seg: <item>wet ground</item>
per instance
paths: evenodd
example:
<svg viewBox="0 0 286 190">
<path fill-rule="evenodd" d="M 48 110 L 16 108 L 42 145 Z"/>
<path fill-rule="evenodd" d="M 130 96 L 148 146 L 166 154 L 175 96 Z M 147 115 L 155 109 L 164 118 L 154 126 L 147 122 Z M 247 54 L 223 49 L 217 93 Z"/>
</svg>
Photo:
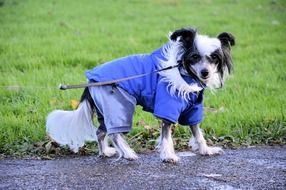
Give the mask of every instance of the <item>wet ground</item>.
<svg viewBox="0 0 286 190">
<path fill-rule="evenodd" d="M 157 153 L 141 154 L 139 160 L 135 161 L 130 161 L 122 160 L 114 162 L 115 159 L 102 159 L 95 156 L 81 156 L 66 158 L 62 158 L 51 160 L 14 160 L 8 159 L 0 160 L 0 189 L 133 189 L 237 189 L 286 189 L 286 147 L 279 146 L 271 147 L 257 147 L 233 150 L 226 150 L 224 155 L 212 157 L 199 156 L 188 152 L 180 152 L 181 160 L 177 165 L 171 164 L 161 163 Z"/>
</svg>

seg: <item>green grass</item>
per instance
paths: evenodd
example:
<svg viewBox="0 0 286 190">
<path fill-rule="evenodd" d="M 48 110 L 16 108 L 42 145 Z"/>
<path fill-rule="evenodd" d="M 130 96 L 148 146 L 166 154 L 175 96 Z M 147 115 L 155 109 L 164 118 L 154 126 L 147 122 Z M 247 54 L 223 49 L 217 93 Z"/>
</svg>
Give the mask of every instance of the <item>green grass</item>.
<svg viewBox="0 0 286 190">
<path fill-rule="evenodd" d="M 106 61 L 119 57 L 135 53 L 151 52 L 166 42 L 168 32 L 184 26 L 195 26 L 201 33 L 214 36 L 223 31 L 229 31 L 235 35 L 237 43 L 232 52 L 235 66 L 235 71 L 233 76 L 227 83 L 224 89 L 214 94 L 207 92 L 205 96 L 205 107 L 221 110 L 217 112 L 205 112 L 202 127 L 209 139 L 216 140 L 231 138 L 233 142 L 250 144 L 261 143 L 285 142 L 286 130 L 286 20 L 286 3 L 282 0 L 220 0 L 216 1 L 208 0 L 180 1 L 173 0 L 127 1 L 93 1 L 89 0 L 75 1 L 0 0 L 0 104 L 0 153 L 13 154 L 22 150 L 26 152 L 31 150 L 30 145 L 36 142 L 45 141 L 45 116 L 54 109 L 71 109 L 70 100 L 79 98 L 83 90 L 60 91 L 56 89 L 59 83 L 68 83 L 72 84 L 85 82 L 84 71 Z M 144 113 L 138 109 L 135 116 L 134 129 L 129 138 L 134 147 L 143 145 L 147 147 L 153 147 L 155 142 L 150 139 L 157 137 L 159 133 L 158 121 L 149 114 Z M 185 128 L 176 128 L 175 137 L 189 136 Z M 187 142 L 176 138 L 177 148 Z M 136 138 L 131 137 L 137 134 Z"/>
</svg>

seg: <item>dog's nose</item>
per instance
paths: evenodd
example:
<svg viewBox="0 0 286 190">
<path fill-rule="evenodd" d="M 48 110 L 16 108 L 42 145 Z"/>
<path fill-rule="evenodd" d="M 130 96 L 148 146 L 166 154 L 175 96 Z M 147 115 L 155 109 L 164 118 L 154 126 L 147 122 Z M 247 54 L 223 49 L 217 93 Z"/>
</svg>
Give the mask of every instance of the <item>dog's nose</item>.
<svg viewBox="0 0 286 190">
<path fill-rule="evenodd" d="M 201 69 L 201 74 L 202 78 L 206 79 L 207 77 L 208 79 L 209 71 L 207 69 L 203 69 L 202 71 Z"/>
</svg>

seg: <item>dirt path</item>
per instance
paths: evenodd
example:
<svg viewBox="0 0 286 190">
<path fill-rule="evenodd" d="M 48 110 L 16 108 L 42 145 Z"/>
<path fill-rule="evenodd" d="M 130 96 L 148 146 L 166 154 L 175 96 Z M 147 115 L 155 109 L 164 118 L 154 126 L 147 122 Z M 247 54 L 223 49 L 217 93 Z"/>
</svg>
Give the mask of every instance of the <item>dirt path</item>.
<svg viewBox="0 0 286 190">
<path fill-rule="evenodd" d="M 205 157 L 183 152 L 179 153 L 181 156 L 181 161 L 176 165 L 161 163 L 157 153 L 143 154 L 139 155 L 140 159 L 136 161 L 131 161 L 122 160 L 114 162 L 115 159 L 101 159 L 95 156 L 66 158 L 51 160 L 0 160 L 0 189 L 133 189 L 237 189 L 286 189 L 286 147 L 277 146 L 275 147 L 262 147 L 233 150 L 226 150 L 225 155 L 212 157 Z"/>
</svg>

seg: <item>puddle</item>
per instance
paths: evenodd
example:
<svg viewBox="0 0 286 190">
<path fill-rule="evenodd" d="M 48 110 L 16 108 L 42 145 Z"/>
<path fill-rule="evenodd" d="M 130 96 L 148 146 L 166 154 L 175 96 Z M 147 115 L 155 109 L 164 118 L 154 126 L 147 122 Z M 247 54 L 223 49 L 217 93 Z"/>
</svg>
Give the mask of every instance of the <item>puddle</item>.
<svg viewBox="0 0 286 190">
<path fill-rule="evenodd" d="M 187 152 L 181 152 L 177 153 L 178 156 L 183 157 L 190 157 L 195 156 L 197 155 L 191 152 L 185 151 Z"/>
<path fill-rule="evenodd" d="M 286 169 L 286 163 L 278 160 L 273 161 L 273 160 L 257 159 L 248 159 L 247 161 L 250 163 L 265 167 L 265 168 L 272 169 Z"/>
<path fill-rule="evenodd" d="M 202 178 L 204 179 L 198 179 L 197 181 L 203 185 L 204 185 L 208 188 L 206 189 L 218 190 L 222 190 L 220 189 L 227 190 L 238 190 L 240 189 L 227 184 L 222 184 L 218 182 L 211 180 L 207 178 Z"/>
</svg>

